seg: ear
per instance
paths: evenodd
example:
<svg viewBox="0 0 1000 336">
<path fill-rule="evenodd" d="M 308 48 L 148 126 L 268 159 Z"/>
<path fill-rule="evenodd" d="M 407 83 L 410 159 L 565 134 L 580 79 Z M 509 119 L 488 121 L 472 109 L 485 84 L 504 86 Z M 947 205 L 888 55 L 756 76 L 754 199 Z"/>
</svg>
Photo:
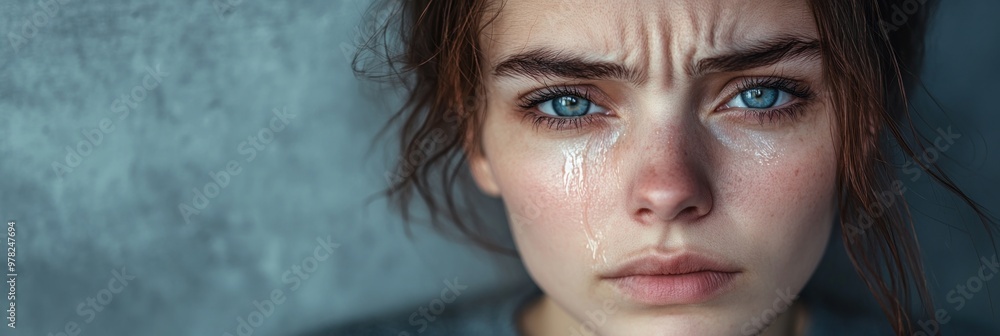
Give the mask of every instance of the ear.
<svg viewBox="0 0 1000 336">
<path fill-rule="evenodd" d="M 500 196 L 500 189 L 497 183 L 489 160 L 481 150 L 476 151 L 470 151 L 468 163 L 473 179 L 481 191 L 489 196 L 498 197 Z"/>
<path fill-rule="evenodd" d="M 465 130 L 463 142 L 463 149 L 468 160 L 467 162 L 472 176 L 479 189 L 485 194 L 494 197 L 500 197 L 500 189 L 493 171 L 490 159 L 488 158 L 482 141 L 484 129 L 475 114 L 475 110 L 484 110 L 480 104 L 479 96 L 472 96 L 473 100 L 467 101 L 465 106 L 471 107 L 459 116 L 470 119 Z"/>
</svg>

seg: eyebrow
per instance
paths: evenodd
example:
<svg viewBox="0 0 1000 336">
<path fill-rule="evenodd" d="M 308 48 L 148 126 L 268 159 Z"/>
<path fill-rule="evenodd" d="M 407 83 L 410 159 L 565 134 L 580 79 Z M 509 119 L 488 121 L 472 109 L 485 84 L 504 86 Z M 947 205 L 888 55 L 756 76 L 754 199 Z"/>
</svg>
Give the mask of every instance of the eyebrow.
<svg viewBox="0 0 1000 336">
<path fill-rule="evenodd" d="M 596 79 L 612 79 L 639 83 L 644 76 L 642 71 L 613 62 L 595 61 L 584 56 L 543 48 L 539 48 L 522 53 L 513 55 L 498 63 L 493 72 L 496 77 L 516 77 L 520 76 L 540 80 L 551 78 Z"/>
<path fill-rule="evenodd" d="M 726 72 L 735 72 L 768 66 L 792 59 L 809 59 L 820 56 L 820 45 L 816 39 L 807 39 L 795 37 L 781 37 L 752 43 L 753 47 L 745 49 L 739 49 L 723 55 L 703 59 L 687 69 L 687 73 L 693 77 L 699 77 L 709 73 Z"/>
<path fill-rule="evenodd" d="M 528 77 L 539 81 L 552 78 L 567 78 L 588 80 L 601 79 L 620 80 L 638 84 L 643 82 L 645 75 L 644 71 L 613 62 L 595 61 L 585 56 L 544 48 L 539 48 L 509 56 L 495 66 L 493 72 L 496 77 Z M 817 40 L 794 37 L 781 37 L 752 43 L 754 47 L 735 50 L 726 54 L 703 59 L 686 68 L 688 75 L 696 77 L 715 72 L 734 72 L 767 66 L 791 59 L 800 58 L 810 58 L 819 56 L 820 47 Z"/>
</svg>

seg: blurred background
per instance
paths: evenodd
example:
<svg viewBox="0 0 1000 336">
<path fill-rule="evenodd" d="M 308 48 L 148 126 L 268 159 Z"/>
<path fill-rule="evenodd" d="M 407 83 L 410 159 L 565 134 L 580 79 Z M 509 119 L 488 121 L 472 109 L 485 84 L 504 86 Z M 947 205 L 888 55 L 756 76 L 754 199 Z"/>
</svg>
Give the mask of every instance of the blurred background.
<svg viewBox="0 0 1000 336">
<path fill-rule="evenodd" d="M 62 0 L 0 2 L 0 219 L 16 222 L 17 328 L 0 327 L 0 335 L 235 335 L 242 320 L 253 319 L 253 335 L 293 335 L 393 311 L 413 311 L 439 295 L 448 279 L 469 287 L 459 300 L 467 300 L 528 281 L 518 262 L 439 237 L 424 225 L 413 225 L 413 238 L 407 238 L 401 219 L 375 194 L 383 188 L 394 157 L 392 136 L 372 142 L 399 100 L 399 95 L 354 78 L 349 62 L 357 44 L 375 28 L 366 13 L 369 1 L 131 0 L 90 2 Z M 999 209 L 998 158 L 1000 110 L 994 100 L 1000 89 L 1000 22 L 995 21 L 1000 2 L 949 1 L 933 14 L 927 39 L 928 53 L 922 75 L 927 92 L 913 93 L 919 126 L 934 141 L 939 128 L 962 135 L 948 148 L 928 157 L 944 167 L 968 194 L 995 213 Z M 983 258 L 997 254 L 978 221 L 926 175 L 902 175 L 917 222 L 935 301 L 954 318 L 944 329 L 976 324 L 1000 332 L 1000 280 L 988 281 L 958 308 L 948 294 L 977 275 Z M 810 286 L 841 305 L 867 301 L 836 241 Z M 496 206 L 483 210 L 501 228 L 506 220 Z"/>
</svg>

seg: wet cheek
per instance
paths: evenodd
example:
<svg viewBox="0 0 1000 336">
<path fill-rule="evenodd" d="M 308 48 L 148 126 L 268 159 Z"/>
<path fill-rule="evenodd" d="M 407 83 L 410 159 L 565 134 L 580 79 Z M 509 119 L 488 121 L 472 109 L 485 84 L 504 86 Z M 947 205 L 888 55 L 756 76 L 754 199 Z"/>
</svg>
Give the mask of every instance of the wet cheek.
<svg viewBox="0 0 1000 336">
<path fill-rule="evenodd" d="M 566 239 L 567 231 L 571 232 L 575 221 L 569 219 L 583 207 L 586 198 L 568 194 L 570 183 L 576 183 L 575 178 L 563 173 L 566 165 L 565 153 L 570 149 L 578 147 L 574 141 L 548 139 L 534 134 L 516 117 L 506 115 L 507 106 L 493 106 L 493 113 L 488 113 L 483 136 L 483 145 L 494 178 L 507 211 L 511 229 L 520 248 L 532 248 L 536 245 L 555 250 L 562 247 L 560 241 Z"/>
<path fill-rule="evenodd" d="M 812 118 L 803 120 L 793 128 L 788 127 L 772 131 L 753 131 L 723 123 L 712 124 L 709 129 L 715 139 L 713 167 L 718 193 L 717 204 L 735 217 L 736 221 L 742 223 L 740 228 L 752 237 L 771 240 L 793 234 L 803 225 L 825 218 L 831 207 L 834 190 L 836 166 L 833 136 L 828 136 L 827 125 L 822 119 Z"/>
<path fill-rule="evenodd" d="M 502 196 L 511 218 L 512 228 L 516 234 L 522 234 L 527 240 L 542 236 L 547 244 L 571 236 L 576 232 L 582 232 L 582 227 L 589 201 L 595 197 L 593 188 L 588 188 L 585 179 L 590 182 L 595 182 L 593 178 L 585 177 L 586 169 L 582 156 L 570 154 L 572 151 L 553 150 L 549 151 L 538 150 L 536 151 L 518 151 L 516 159 L 504 160 L 504 168 L 498 169 L 498 179 L 503 190 Z"/>
<path fill-rule="evenodd" d="M 503 191 L 502 197 L 508 212 L 512 232 L 519 251 L 525 264 L 535 281 L 542 284 L 567 283 L 564 277 L 571 274 L 580 274 L 577 279 L 585 279 L 577 266 L 591 258 L 584 242 L 586 238 L 582 224 L 586 198 L 579 194 L 567 194 L 566 178 L 562 172 L 565 163 L 561 153 L 537 150 L 523 150 L 511 153 L 511 159 L 505 160 L 504 167 L 498 171 Z"/>
<path fill-rule="evenodd" d="M 758 164 L 739 179 L 753 182 L 745 184 L 740 190 L 739 212 L 743 214 L 742 227 L 751 249 L 762 252 L 757 257 L 774 274 L 805 273 L 811 261 L 809 256 L 819 257 L 828 238 L 829 229 L 832 224 L 834 208 L 836 162 L 833 158 L 833 152 L 826 145 L 800 146 L 794 150 L 785 150 L 782 156 L 765 165 Z M 756 162 L 756 158 L 749 161 Z"/>
<path fill-rule="evenodd" d="M 531 268 L 533 263 L 557 268 L 566 267 L 565 273 L 571 271 L 568 266 L 589 263 L 594 259 L 602 259 L 604 250 L 599 244 L 602 232 L 596 232 L 593 227 L 604 216 L 598 213 L 598 205 L 609 201 L 617 181 L 613 166 L 614 158 L 609 156 L 616 139 L 614 135 L 601 134 L 592 136 L 569 139 L 533 139 L 526 137 L 508 143 L 508 147 L 494 155 L 492 161 L 510 219 L 511 229 L 520 250 Z"/>
</svg>

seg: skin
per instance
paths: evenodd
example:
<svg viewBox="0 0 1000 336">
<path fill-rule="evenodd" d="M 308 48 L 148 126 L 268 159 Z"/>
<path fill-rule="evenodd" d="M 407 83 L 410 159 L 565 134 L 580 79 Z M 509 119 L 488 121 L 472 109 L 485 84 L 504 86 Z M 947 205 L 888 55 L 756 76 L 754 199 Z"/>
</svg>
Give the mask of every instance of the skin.
<svg viewBox="0 0 1000 336">
<path fill-rule="evenodd" d="M 629 0 L 607 1 L 509 0 L 483 34 L 486 105 L 478 150 L 469 151 L 472 174 L 482 192 L 503 198 L 517 246 L 530 275 L 546 295 L 525 309 L 519 325 L 527 335 L 587 335 L 591 328 L 600 335 L 743 335 L 758 332 L 750 323 L 765 316 L 785 292 L 795 296 L 811 277 L 826 247 L 835 213 L 837 131 L 824 84 L 820 57 L 795 57 L 751 69 L 690 73 L 701 60 L 731 53 L 780 36 L 819 39 L 807 1 L 655 1 Z M 670 253 L 689 251 L 709 253 L 740 268 L 728 289 L 699 303 L 650 305 L 625 294 L 603 276 L 633 257 L 655 251 Z M 495 67 L 513 56 L 539 47 L 635 69 L 634 79 L 540 77 L 496 73 Z M 586 87 L 594 104 L 606 110 L 578 127 L 551 128 L 524 115 L 539 108 L 520 108 L 521 98 L 546 87 Z M 754 109 L 732 107 L 745 78 L 784 77 L 809 88 L 812 97 L 790 99 L 801 108 L 792 116 L 757 119 Z M 807 310 L 797 303 L 779 317 L 766 319 L 768 335 L 801 334 Z"/>
</svg>

